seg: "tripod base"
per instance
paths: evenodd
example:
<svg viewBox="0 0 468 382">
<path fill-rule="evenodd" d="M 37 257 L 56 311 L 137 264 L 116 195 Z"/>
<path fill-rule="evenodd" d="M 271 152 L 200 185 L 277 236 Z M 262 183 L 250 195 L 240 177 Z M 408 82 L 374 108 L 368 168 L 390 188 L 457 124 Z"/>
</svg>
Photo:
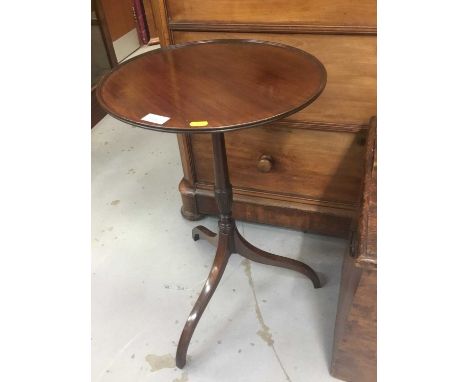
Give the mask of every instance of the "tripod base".
<svg viewBox="0 0 468 382">
<path fill-rule="evenodd" d="M 272 254 L 255 247 L 244 239 L 238 231 L 233 221 L 226 233 L 223 229 L 217 234 L 202 226 L 195 227 L 192 231 L 192 236 L 195 241 L 202 239 L 206 240 L 217 248 L 215 258 L 210 273 L 200 294 L 189 316 L 181 335 L 177 349 L 176 360 L 177 367 L 182 368 L 185 366 L 188 347 L 192 336 L 199 321 L 204 311 L 216 289 L 223 274 L 231 254 L 236 253 L 252 261 L 264 264 L 290 269 L 301 273 L 311 280 L 315 288 L 320 288 L 320 281 L 314 270 L 307 265 L 296 260 Z"/>
</svg>

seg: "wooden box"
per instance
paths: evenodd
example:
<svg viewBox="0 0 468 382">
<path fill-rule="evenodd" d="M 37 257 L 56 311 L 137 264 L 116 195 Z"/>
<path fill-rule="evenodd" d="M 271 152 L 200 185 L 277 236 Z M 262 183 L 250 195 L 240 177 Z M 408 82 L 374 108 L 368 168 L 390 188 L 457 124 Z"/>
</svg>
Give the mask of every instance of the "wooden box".
<svg viewBox="0 0 468 382">
<path fill-rule="evenodd" d="M 248 38 L 280 42 L 300 48 L 311 53 L 324 63 L 328 73 L 328 82 L 325 90 L 318 100 L 298 113 L 270 126 L 248 129 L 225 134 L 228 158 L 234 193 L 234 214 L 237 219 L 271 224 L 344 237 L 348 235 L 350 221 L 358 206 L 368 119 L 376 113 L 376 0 L 246 0 L 242 1 L 220 0 L 152 0 L 162 46 L 194 40 L 225 38 Z M 180 184 L 183 216 L 196 220 L 206 214 L 216 214 L 216 207 L 213 195 L 212 156 L 209 137 L 195 134 L 178 136 L 184 176 Z M 261 156 L 269 158 L 268 172 L 259 163 Z"/>
</svg>

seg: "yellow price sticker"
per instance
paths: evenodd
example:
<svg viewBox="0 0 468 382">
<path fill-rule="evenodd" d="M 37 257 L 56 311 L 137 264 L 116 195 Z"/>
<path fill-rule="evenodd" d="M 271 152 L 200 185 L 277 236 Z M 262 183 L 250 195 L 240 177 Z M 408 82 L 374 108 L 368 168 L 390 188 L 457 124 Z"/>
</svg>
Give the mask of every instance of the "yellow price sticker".
<svg viewBox="0 0 468 382">
<path fill-rule="evenodd" d="M 190 121 L 190 126 L 193 127 L 203 127 L 208 125 L 208 121 L 192 121 L 191 123 Z"/>
</svg>

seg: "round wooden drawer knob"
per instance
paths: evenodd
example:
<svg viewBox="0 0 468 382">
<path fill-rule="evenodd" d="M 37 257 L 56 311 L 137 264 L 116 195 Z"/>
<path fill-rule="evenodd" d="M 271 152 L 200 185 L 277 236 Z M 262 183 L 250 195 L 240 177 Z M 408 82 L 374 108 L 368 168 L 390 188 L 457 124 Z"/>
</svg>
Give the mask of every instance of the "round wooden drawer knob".
<svg viewBox="0 0 468 382">
<path fill-rule="evenodd" d="M 258 171 L 265 173 L 270 172 L 273 166 L 273 159 L 271 156 L 267 155 L 262 155 L 259 159 L 257 166 Z"/>
</svg>

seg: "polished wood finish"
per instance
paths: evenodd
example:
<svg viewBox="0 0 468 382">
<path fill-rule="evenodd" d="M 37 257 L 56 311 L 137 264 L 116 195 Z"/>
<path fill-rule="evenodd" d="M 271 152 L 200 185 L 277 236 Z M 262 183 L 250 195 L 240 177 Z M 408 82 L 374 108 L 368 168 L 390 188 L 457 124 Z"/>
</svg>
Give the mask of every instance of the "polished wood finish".
<svg viewBox="0 0 468 382">
<path fill-rule="evenodd" d="M 221 23 L 226 22 L 268 22 L 272 20 L 285 23 L 304 23 L 317 25 L 354 26 L 376 26 L 376 9 L 374 0 L 361 0 L 357 2 L 353 0 L 316 0 L 312 1 L 296 0 L 245 0 L 241 1 L 223 0 L 169 0 L 167 4 L 171 21 L 216 21 Z"/>
<path fill-rule="evenodd" d="M 376 113 L 376 36 L 335 35 L 293 34 L 266 33 L 248 33 L 249 38 L 271 41 L 296 47 L 312 54 L 322 62 L 327 70 L 327 86 L 323 93 L 317 101 L 288 118 L 287 120 L 312 122 L 345 123 L 351 125 L 361 125 L 368 124 L 369 118 Z M 241 39 L 246 37 L 246 33 L 210 32 L 189 31 L 191 32 L 173 32 L 174 40 L 178 43 L 215 38 L 236 38 Z"/>
<path fill-rule="evenodd" d="M 192 31 L 215 32 L 230 32 L 257 33 L 261 32 L 270 33 L 305 34 L 322 34 L 345 35 L 376 35 L 376 27 L 372 26 L 358 26 L 344 25 L 338 26 L 330 25 L 315 25 L 298 23 L 288 24 L 276 22 L 262 23 L 249 23 L 211 22 L 198 22 L 170 21 L 167 26 L 173 31 Z"/>
<path fill-rule="evenodd" d="M 214 40 L 177 45 L 152 51 L 128 61 L 106 76 L 98 90 L 98 97 L 106 109 L 116 118 L 141 127 L 163 131 L 196 133 L 214 131 L 227 131 L 260 125 L 283 118 L 305 107 L 317 98 L 324 89 L 326 81 L 326 72 L 322 64 L 313 56 L 303 51 L 279 44 L 254 40 Z M 166 123 L 159 124 L 142 120 L 149 113 L 170 117 Z"/>
<path fill-rule="evenodd" d="M 92 0 L 93 8 L 99 21 L 99 25 L 103 39 L 104 44 L 106 48 L 106 51 L 111 67 L 115 67 L 118 63 L 112 41 L 112 38 L 110 33 L 108 21 L 102 4 L 102 0 Z"/>
<path fill-rule="evenodd" d="M 160 40 L 159 39 L 157 28 L 156 17 L 154 14 L 154 12 L 152 4 L 152 0 L 143 0 L 143 3 L 146 20 L 148 28 L 149 36 L 149 40 L 148 45 L 152 45 L 159 44 Z"/>
<path fill-rule="evenodd" d="M 259 0 L 233 1 L 152 0 L 158 16 L 162 46 L 195 40 L 218 38 L 251 38 L 283 43 L 294 46 L 311 53 L 324 63 L 328 73 L 327 86 L 320 98 L 299 112 L 283 120 L 276 131 L 285 130 L 284 136 L 302 135 L 307 140 L 284 160 L 294 162 L 296 158 L 307 158 L 309 154 L 303 147 L 318 147 L 316 132 L 330 133 L 326 146 L 330 151 L 323 156 L 311 158 L 308 163 L 308 173 L 321 166 L 318 180 L 303 181 L 300 191 L 291 195 L 279 194 L 269 189 L 259 188 L 257 180 L 251 177 L 256 183 L 240 187 L 237 183 L 239 171 L 245 171 L 238 163 L 238 159 L 229 152 L 234 198 L 233 214 L 240 219 L 259 222 L 344 237 L 349 237 L 350 216 L 357 211 L 360 177 L 356 178 L 356 169 L 361 167 L 364 156 L 362 137 L 366 134 L 369 117 L 376 114 L 376 0 L 355 1 L 347 0 L 291 1 L 281 0 L 267 1 Z M 198 136 L 185 136 L 178 138 L 184 173 L 180 186 L 182 201 L 182 214 L 189 219 L 199 219 L 216 211 L 216 203 L 208 191 L 212 183 L 206 181 L 206 173 L 198 174 L 199 163 L 210 151 L 210 143 Z M 256 129 L 240 131 L 248 153 L 250 146 L 247 136 Z M 268 136 L 265 145 L 275 147 L 276 133 Z M 258 174 L 262 177 L 269 175 L 274 179 L 276 174 L 274 165 L 270 172 Z M 267 183 L 286 183 L 277 178 Z M 302 129 L 310 130 L 310 135 L 301 134 Z M 273 160 L 284 161 L 282 157 L 274 156 Z M 337 168 L 332 166 L 337 159 L 340 164 Z M 257 155 L 272 155 L 266 152 Z M 319 194 L 326 188 L 326 194 Z M 335 159 L 327 161 L 328 156 Z"/>
<path fill-rule="evenodd" d="M 151 0 L 152 7 L 154 18 L 160 39 L 161 46 L 166 47 L 171 44 L 173 44 L 172 37 L 168 28 L 168 21 L 167 7 L 166 0 Z"/>
<path fill-rule="evenodd" d="M 316 99 L 325 88 L 326 72 L 323 66 L 315 57 L 300 50 L 283 45 L 253 40 L 222 40 L 199 42 L 177 46 L 148 53 L 121 65 L 100 82 L 97 92 L 99 102 L 109 113 L 122 120 L 143 128 L 169 132 L 184 132 L 179 138 L 187 137 L 189 133 L 211 133 L 214 193 L 219 217 L 217 235 L 203 226 L 195 227 L 191 233 L 194 240 L 205 239 L 217 247 L 215 259 L 209 275 L 182 332 L 177 349 L 176 363 L 179 368 L 184 368 L 189 344 L 198 323 L 220 281 L 231 254 L 236 253 L 252 261 L 297 271 L 310 279 L 316 289 L 320 287 L 320 281 L 314 270 L 304 263 L 262 251 L 246 241 L 238 231 L 232 214 L 233 202 L 233 191 L 230 179 L 224 131 L 262 125 L 298 111 Z M 140 119 L 148 113 L 155 113 L 172 117 L 169 124 L 148 123 Z M 201 128 L 191 128 L 189 121 L 210 121 Z M 184 163 L 184 170 L 191 170 L 193 163 Z M 271 158 L 263 156 L 261 160 L 268 162 Z M 246 150 L 241 144 L 237 151 Z M 307 69 L 307 73 L 302 73 L 299 68 Z M 211 65 L 209 71 L 205 71 L 206 65 Z"/>
<path fill-rule="evenodd" d="M 219 233 L 216 254 L 210 273 L 198 298 L 187 320 L 180 337 L 176 353 L 176 364 L 178 368 L 183 368 L 186 363 L 186 357 L 191 338 L 202 315 L 217 287 L 223 274 L 231 254 L 229 234 Z"/>
<path fill-rule="evenodd" d="M 264 154 L 260 156 L 260 157 L 257 164 L 257 170 L 261 172 L 266 173 L 270 172 L 272 170 L 274 161 L 271 155 L 264 155 Z"/>
<path fill-rule="evenodd" d="M 108 22 L 108 28 L 112 41 L 115 41 L 136 27 L 132 8 L 133 7 L 132 0 L 99 0 L 101 3 Z"/>
<path fill-rule="evenodd" d="M 361 192 L 363 158 L 365 150 L 365 133 L 357 134 L 346 134 L 305 129 L 294 129 L 275 124 L 268 125 L 246 131 L 237 131 L 226 136 L 226 141 L 232 181 L 238 189 L 254 190 L 277 194 L 294 196 L 316 200 L 321 198 L 333 203 L 353 205 L 357 208 L 358 202 L 355 196 Z M 194 160 L 194 166 L 198 183 L 213 184 L 213 176 L 210 164 L 212 156 L 209 137 L 201 135 L 191 137 Z M 271 169 L 263 173 L 258 170 L 260 158 L 265 155 L 271 158 L 264 163 L 266 169 L 271 161 Z M 311 185 L 304 190 L 304 183 Z M 314 167 L 310 167 L 310 162 L 316 163 Z M 335 179 L 329 175 L 335 175 Z"/>
<path fill-rule="evenodd" d="M 234 191 L 234 214 L 236 218 L 343 237 L 348 237 L 350 223 L 358 205 L 357 195 L 360 194 L 367 125 L 352 127 L 322 124 L 316 127 L 306 123 L 293 123 L 280 121 L 265 127 L 235 132 L 227 135 L 226 141 Z M 190 145 L 184 137 L 179 137 L 179 143 L 185 145 L 188 161 L 182 161 L 187 179 L 183 179 L 179 188 L 183 201 L 182 214 L 189 218 L 216 213 L 216 206 L 211 193 L 213 178 L 209 164 L 212 156 L 209 139 L 203 135 L 191 136 Z M 269 172 L 258 172 L 259 159 L 263 154 L 272 157 L 272 166 Z"/>
<path fill-rule="evenodd" d="M 301 198 L 294 198 L 287 195 L 272 194 L 253 190 L 234 189 L 233 216 L 237 219 L 247 220 L 258 223 L 273 224 L 309 232 L 311 231 L 341 237 L 348 237 L 351 219 L 355 212 L 351 209 L 340 208 L 337 204 L 325 205 L 317 201 Z M 208 184 L 199 184 L 196 190 L 191 189 L 187 181 L 182 180 L 179 186 L 183 200 L 182 215 L 191 220 L 200 220 L 204 215 L 186 215 L 194 211 L 202 211 L 206 214 L 213 215 L 217 213 L 216 204 L 213 200 L 213 186 Z M 264 203 L 260 206 L 256 203 L 260 201 Z"/>
<path fill-rule="evenodd" d="M 198 298 L 188 318 L 181 335 L 176 354 L 176 366 L 182 369 L 186 363 L 186 357 L 189 344 L 198 323 L 203 313 L 215 291 L 223 274 L 231 254 L 236 253 L 252 261 L 293 270 L 302 274 L 311 280 L 315 288 L 320 288 L 320 281 L 314 270 L 307 265 L 296 260 L 272 254 L 257 248 L 245 240 L 238 231 L 232 215 L 232 188 L 229 178 L 228 163 L 226 154 L 224 134 L 220 133 L 211 133 L 214 157 L 213 161 L 215 180 L 215 196 L 219 212 L 219 218 L 218 223 L 219 231 L 217 235 L 205 227 L 197 226 L 192 231 L 192 236 L 195 241 L 201 238 L 206 240 L 217 247 L 216 254 L 210 273 Z"/>
<path fill-rule="evenodd" d="M 251 38 L 279 42 L 298 47 L 313 54 L 324 63 L 328 73 L 327 87 L 318 100 L 298 113 L 276 123 L 276 133 L 265 137 L 264 146 L 275 147 L 276 136 L 293 137 L 299 133 L 305 140 L 304 145 L 292 152 L 273 155 L 263 149 L 249 160 L 237 158 L 231 149 L 230 136 L 236 134 L 242 136 L 246 151 L 250 148 L 249 136 L 262 128 L 229 133 L 226 139 L 233 190 L 233 214 L 235 218 L 345 237 L 349 237 L 351 221 L 356 228 L 356 215 L 360 212 L 359 202 L 362 191 L 358 185 L 364 174 L 355 172 L 364 165 L 369 117 L 376 114 L 376 0 L 354 1 L 262 0 L 233 1 L 221 0 L 153 0 L 160 26 L 162 46 L 200 39 L 227 38 Z M 370 262 L 358 262 L 359 254 L 355 259 L 348 255 L 345 260 L 335 343 L 333 373 L 343 379 L 360 381 L 357 373 L 362 368 L 361 376 L 372 379 L 375 363 L 373 358 L 374 345 L 362 345 L 362 349 L 369 349 L 367 356 L 355 349 L 359 335 L 365 342 L 375 337 L 375 286 L 376 274 Z M 182 215 L 199 220 L 205 214 L 216 214 L 216 203 L 213 197 L 213 181 L 200 163 L 211 155 L 210 142 L 200 135 L 190 136 L 185 134 L 178 137 L 184 175 L 179 187 L 182 198 Z M 254 183 L 239 187 L 237 183 L 242 178 L 237 174 L 247 170 L 259 177 L 276 175 L 275 163 L 269 173 L 259 173 L 255 167 L 261 154 L 271 155 L 275 161 L 287 161 L 294 172 L 296 158 L 308 158 L 307 142 L 311 148 L 325 144 L 327 150 L 310 158 L 307 171 L 313 172 L 315 168 L 321 168 L 318 185 L 316 179 L 310 178 L 293 194 L 276 193 L 270 182 L 250 177 Z M 361 318 L 353 325 L 353 314 Z M 354 336 L 349 338 L 350 328 L 354 328 Z M 274 184 L 281 186 L 282 180 L 278 178 Z M 345 342 L 351 339 L 350 345 L 344 349 Z M 355 245 L 360 234 L 355 234 Z M 357 360 L 368 358 L 368 363 Z"/>
<path fill-rule="evenodd" d="M 377 314 L 376 289 L 377 279 L 376 208 L 377 167 L 376 142 L 376 119 L 372 118 L 370 125 L 366 155 L 362 196 L 359 217 L 354 223 L 349 252 L 345 256 L 342 272 L 339 302 L 335 327 L 334 347 L 331 372 L 335 377 L 352 382 L 376 382 L 376 346 Z"/>
<path fill-rule="evenodd" d="M 107 113 L 106 112 L 100 105 L 96 97 L 96 86 L 93 86 L 91 90 L 91 128 L 93 128 L 98 122 L 104 118 Z"/>
</svg>

